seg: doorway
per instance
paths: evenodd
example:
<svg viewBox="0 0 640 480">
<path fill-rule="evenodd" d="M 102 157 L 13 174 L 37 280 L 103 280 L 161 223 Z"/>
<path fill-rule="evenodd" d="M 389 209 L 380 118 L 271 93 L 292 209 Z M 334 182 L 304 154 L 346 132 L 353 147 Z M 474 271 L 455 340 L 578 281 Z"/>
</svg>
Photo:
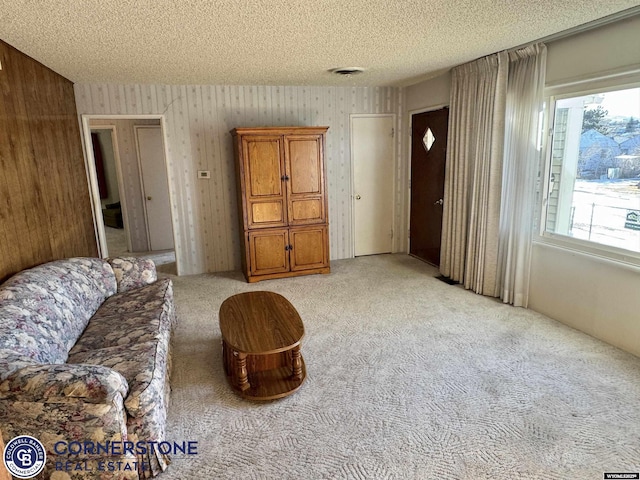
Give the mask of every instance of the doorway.
<svg viewBox="0 0 640 480">
<path fill-rule="evenodd" d="M 89 179 L 96 234 L 100 257 L 123 255 L 151 258 L 156 264 L 159 270 L 168 273 L 177 273 L 173 225 L 164 138 L 163 120 L 161 116 L 115 116 L 83 115 L 83 128 L 85 143 L 87 147 L 87 171 Z M 110 171 L 111 194 L 106 200 L 100 192 L 101 175 Z M 105 130 L 110 132 L 113 155 L 105 154 L 109 142 L 104 138 L 96 144 L 96 135 L 104 136 Z M 103 157 L 103 174 L 99 173 L 100 165 L 99 156 Z M 113 171 L 118 181 L 113 181 Z M 109 160 L 115 164 L 109 166 Z"/>
<path fill-rule="evenodd" d="M 107 249 L 107 254 L 111 256 L 118 256 L 123 255 L 131 251 L 130 242 L 127 229 L 128 222 L 125 221 L 126 209 L 122 207 L 123 201 L 121 197 L 122 185 L 122 180 L 119 170 L 119 159 L 116 159 L 118 152 L 115 126 L 99 125 L 93 125 L 91 129 L 92 151 L 94 159 L 101 206 L 101 213 L 104 226 Z"/>
<path fill-rule="evenodd" d="M 354 255 L 359 256 L 388 253 L 392 252 L 393 240 L 394 176 L 394 133 L 395 115 L 351 115 L 351 149 L 353 172 Z"/>
<path fill-rule="evenodd" d="M 411 115 L 411 159 L 410 232 L 409 236 L 410 244 L 409 250 L 410 254 L 435 266 L 439 266 L 443 214 L 445 169 L 448 126 L 448 107 L 440 109 Z"/>
</svg>

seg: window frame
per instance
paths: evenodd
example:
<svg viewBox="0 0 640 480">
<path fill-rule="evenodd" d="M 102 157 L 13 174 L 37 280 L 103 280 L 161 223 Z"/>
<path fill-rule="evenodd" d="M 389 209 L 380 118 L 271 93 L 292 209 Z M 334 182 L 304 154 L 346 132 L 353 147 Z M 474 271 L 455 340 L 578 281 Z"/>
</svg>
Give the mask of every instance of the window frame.
<svg viewBox="0 0 640 480">
<path fill-rule="evenodd" d="M 549 204 L 549 190 L 552 161 L 553 139 L 555 123 L 556 103 L 560 100 L 594 94 L 636 88 L 640 88 L 640 73 L 636 71 L 631 74 L 616 75 L 611 78 L 600 78 L 577 82 L 565 85 L 547 87 L 544 92 L 545 104 L 543 127 L 543 142 L 540 168 L 539 172 L 540 183 L 538 207 L 539 208 L 538 225 L 533 239 L 534 243 L 550 245 L 594 257 L 608 260 L 625 265 L 640 267 L 640 252 L 581 239 L 553 232 L 547 230 L 547 216 Z"/>
</svg>

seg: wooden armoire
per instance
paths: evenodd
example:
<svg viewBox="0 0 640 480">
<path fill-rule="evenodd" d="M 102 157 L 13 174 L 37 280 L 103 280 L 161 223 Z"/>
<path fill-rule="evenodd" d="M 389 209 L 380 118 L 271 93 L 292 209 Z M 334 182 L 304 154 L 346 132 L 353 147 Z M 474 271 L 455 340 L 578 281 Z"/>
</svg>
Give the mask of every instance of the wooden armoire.
<svg viewBox="0 0 640 480">
<path fill-rule="evenodd" d="M 231 131 L 234 142 L 240 227 L 242 234 L 242 267 L 248 283 L 268 279 L 319 273 L 329 273 L 328 203 L 326 193 L 324 155 L 325 135 L 328 127 L 266 127 L 262 128 L 237 128 Z"/>
</svg>

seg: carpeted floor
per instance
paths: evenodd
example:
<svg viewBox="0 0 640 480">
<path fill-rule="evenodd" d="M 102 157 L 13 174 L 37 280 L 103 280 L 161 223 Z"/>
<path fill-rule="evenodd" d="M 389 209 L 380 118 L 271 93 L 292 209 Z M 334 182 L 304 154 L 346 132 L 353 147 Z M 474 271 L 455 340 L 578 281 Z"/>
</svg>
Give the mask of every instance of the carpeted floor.
<svg viewBox="0 0 640 480">
<path fill-rule="evenodd" d="M 173 388 L 167 436 L 169 441 L 198 441 L 198 455 L 176 457 L 159 479 L 496 479 L 602 479 L 604 472 L 640 472 L 640 359 L 529 310 L 510 307 L 436 280 L 437 270 L 406 255 L 385 255 L 332 262 L 332 274 L 246 284 L 240 273 L 174 277 L 179 323 L 175 336 Z M 222 368 L 218 311 L 223 300 L 235 293 L 267 289 L 287 296 L 302 316 L 307 331 L 302 348 L 308 375 L 306 383 L 293 396 L 267 403 L 246 402 L 233 394 L 226 382 Z"/>
<path fill-rule="evenodd" d="M 110 256 L 124 256 L 128 254 L 128 250 L 125 230 L 121 228 L 120 229 L 111 227 L 105 225 L 104 227 L 108 251 Z"/>
</svg>

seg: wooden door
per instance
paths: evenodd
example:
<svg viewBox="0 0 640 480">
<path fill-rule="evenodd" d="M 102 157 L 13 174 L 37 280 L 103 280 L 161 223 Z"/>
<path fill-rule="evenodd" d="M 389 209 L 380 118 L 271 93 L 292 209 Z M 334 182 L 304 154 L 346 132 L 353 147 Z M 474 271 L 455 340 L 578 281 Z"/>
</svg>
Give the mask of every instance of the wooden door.
<svg viewBox="0 0 640 480">
<path fill-rule="evenodd" d="M 251 275 L 262 275 L 287 272 L 290 270 L 289 257 L 289 238 L 288 229 L 284 228 L 282 229 L 273 229 L 263 230 L 259 229 L 248 233 L 248 237 L 250 257 L 250 271 Z"/>
<path fill-rule="evenodd" d="M 304 225 L 326 222 L 326 208 L 324 196 L 323 145 L 323 135 L 286 135 L 284 139 L 284 144 L 286 167 L 286 184 L 288 199 L 288 219 L 289 225 Z"/>
<path fill-rule="evenodd" d="M 448 107 L 438 110 L 412 115 L 411 168 L 410 242 L 410 254 L 436 266 L 439 266 L 443 210 L 444 183 L 448 124 Z"/>
<path fill-rule="evenodd" d="M 393 192 L 394 171 L 393 140 L 394 116 L 390 115 L 379 116 L 355 117 L 351 118 L 351 138 L 354 180 L 354 216 L 355 256 L 388 253 L 392 251 L 393 233 L 393 209 L 394 205 Z"/>
<path fill-rule="evenodd" d="M 165 250 L 170 250 L 174 248 L 174 243 L 167 172 L 162 135 L 162 130 L 160 126 L 136 126 L 135 131 L 142 182 L 149 245 L 150 251 Z"/>
<path fill-rule="evenodd" d="M 274 227 L 287 225 L 287 217 L 285 197 L 286 193 L 284 185 L 285 176 L 283 146 L 282 136 L 278 135 L 267 135 L 263 136 L 242 136 L 243 169 L 246 204 L 246 228 Z"/>
<path fill-rule="evenodd" d="M 328 256 L 328 249 L 327 226 L 316 226 L 318 227 L 290 228 L 290 251 L 289 249 L 291 271 L 296 271 L 327 267 L 329 265 Z"/>
</svg>

